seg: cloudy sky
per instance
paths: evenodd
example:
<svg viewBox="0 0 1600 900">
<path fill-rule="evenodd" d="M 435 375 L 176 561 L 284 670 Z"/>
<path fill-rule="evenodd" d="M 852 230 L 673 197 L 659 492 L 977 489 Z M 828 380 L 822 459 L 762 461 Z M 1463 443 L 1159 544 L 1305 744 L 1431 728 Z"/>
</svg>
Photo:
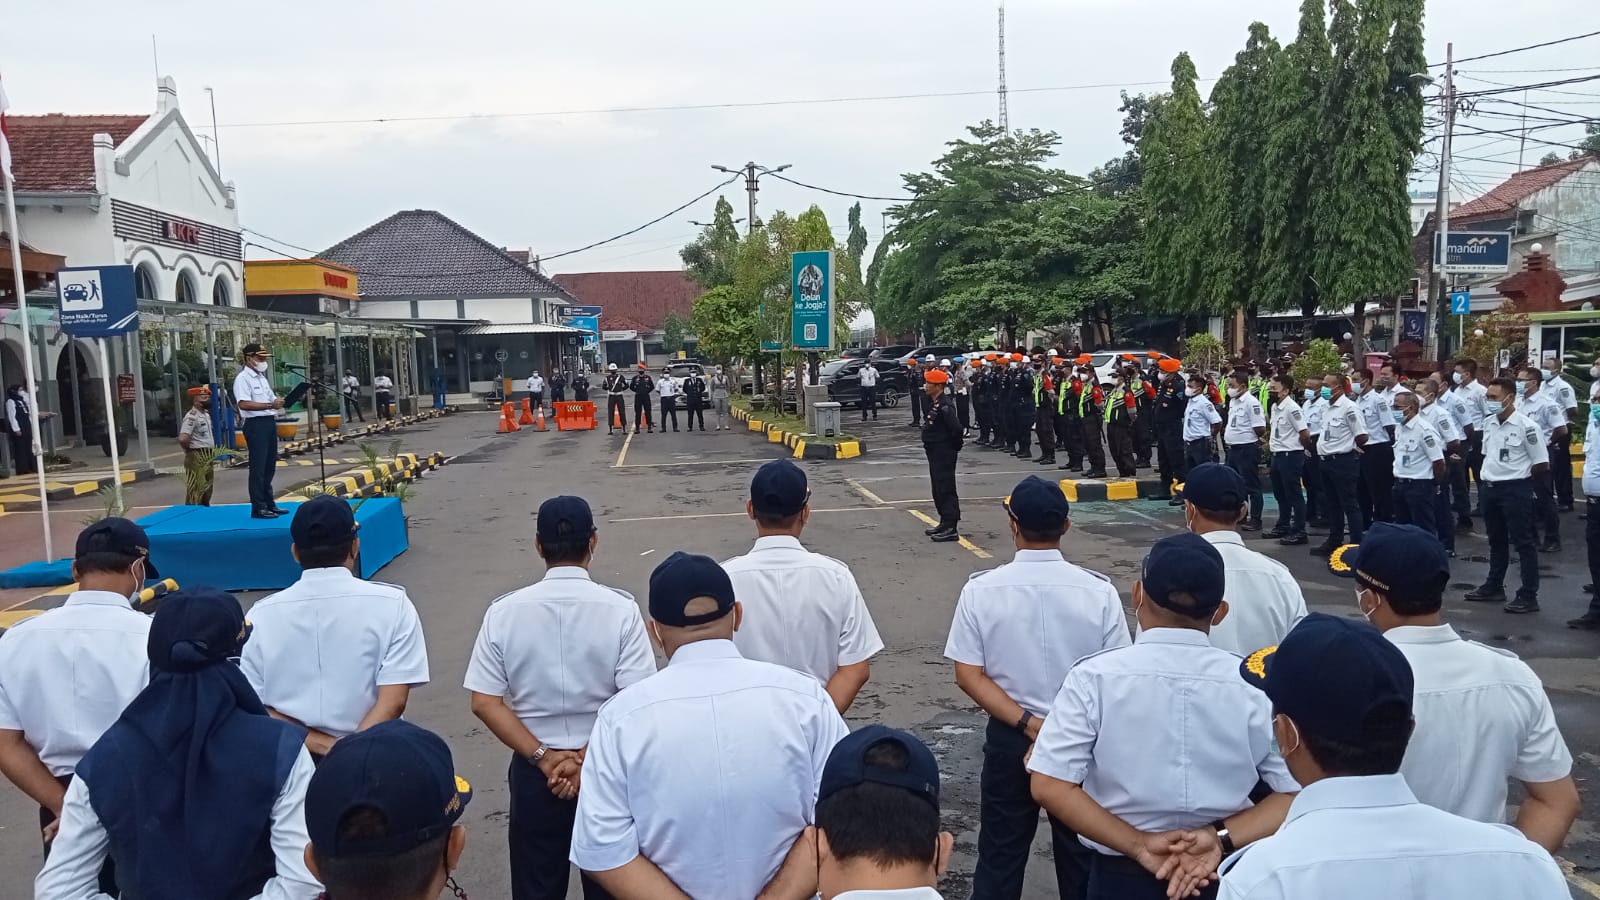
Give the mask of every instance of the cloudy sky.
<svg viewBox="0 0 1600 900">
<path fill-rule="evenodd" d="M 575 2 L 284 0 L 263 4 L 59 0 L 11 5 L 0 41 L 0 65 L 15 113 L 132 113 L 154 108 L 153 31 L 162 73 L 176 78 L 186 114 L 197 133 L 211 131 L 204 86 L 215 90 L 224 176 L 237 183 L 243 224 L 286 244 L 321 249 L 401 208 L 436 208 L 496 243 L 549 256 L 630 230 L 711 188 L 723 178 L 711 164 L 793 164 L 788 174 L 808 183 L 855 193 L 897 196 L 902 172 L 922 168 L 965 126 L 996 113 L 996 4 L 987 0 L 818 0 L 785 4 L 766 0 L 622 0 Z M 1063 136 L 1060 165 L 1082 173 L 1119 152 L 1117 90 L 1159 91 L 1175 53 L 1188 50 L 1206 80 L 1230 63 L 1252 20 L 1263 20 L 1284 43 L 1293 37 L 1297 0 L 1009 0 L 1007 38 L 1012 125 L 1056 130 Z M 1584 0 L 1431 0 L 1427 25 L 1430 62 L 1443 59 L 1446 40 L 1467 57 L 1600 29 L 1600 6 Z M 555 272 L 675 268 L 679 248 L 710 215 L 715 196 L 636 235 L 548 264 Z M 1600 73 L 1600 37 L 1460 66 L 1473 77 L 1519 85 Z M 1515 137 L 1461 136 L 1456 189 L 1477 193 L 1513 172 L 1519 152 Z M 768 179 L 761 188 L 761 213 L 820 204 L 842 237 L 849 202 Z M 1600 81 L 1531 94 L 1528 101 L 1570 115 L 1600 116 Z M 1501 115 L 1469 119 L 1468 128 L 1513 130 L 1515 107 L 1500 106 Z M 1565 126 L 1533 132 L 1541 140 L 1573 143 L 1582 128 Z M 879 236 L 881 202 L 864 201 L 869 232 Z M 1525 152 L 1530 165 L 1549 148 L 1530 142 Z M 743 215 L 740 185 L 725 191 Z"/>
</svg>

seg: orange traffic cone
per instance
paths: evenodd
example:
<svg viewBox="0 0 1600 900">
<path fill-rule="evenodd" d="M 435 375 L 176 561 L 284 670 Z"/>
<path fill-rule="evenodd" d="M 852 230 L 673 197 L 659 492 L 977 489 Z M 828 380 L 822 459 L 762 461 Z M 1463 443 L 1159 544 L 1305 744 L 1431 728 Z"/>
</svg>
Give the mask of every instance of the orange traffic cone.
<svg viewBox="0 0 1600 900">
<path fill-rule="evenodd" d="M 622 429 L 626 433 L 626 424 L 622 409 L 619 408 L 615 410 L 613 417 L 613 427 Z"/>
<path fill-rule="evenodd" d="M 546 422 L 542 404 L 538 409 L 534 427 L 536 431 L 547 431 Z"/>
<path fill-rule="evenodd" d="M 521 403 L 522 411 L 521 416 L 517 423 L 520 425 L 533 425 L 535 421 L 530 408 L 531 399 L 525 397 Z"/>
<path fill-rule="evenodd" d="M 497 433 L 508 433 L 520 431 L 520 427 L 512 417 L 512 404 L 508 402 L 502 405 L 502 412 Z"/>
</svg>

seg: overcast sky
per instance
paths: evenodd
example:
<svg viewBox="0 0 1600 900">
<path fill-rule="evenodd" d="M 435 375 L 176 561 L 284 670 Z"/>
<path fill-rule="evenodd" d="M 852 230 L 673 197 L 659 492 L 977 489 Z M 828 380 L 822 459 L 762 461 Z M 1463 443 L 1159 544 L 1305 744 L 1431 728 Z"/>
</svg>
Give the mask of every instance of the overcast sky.
<svg viewBox="0 0 1600 900">
<path fill-rule="evenodd" d="M 211 132 L 204 86 L 215 88 L 224 178 L 236 181 L 243 226 L 303 247 L 321 249 L 402 208 L 436 208 L 490 240 L 547 256 L 627 231 L 708 190 L 723 178 L 710 164 L 794 164 L 789 176 L 846 192 L 899 196 L 901 172 L 924 168 L 965 126 L 996 114 L 996 4 L 982 0 L 813 0 L 800 4 L 759 0 L 629 0 L 556 3 L 459 0 L 454 3 L 277 0 L 270 4 L 81 2 L 11 3 L 0 39 L 0 62 L 14 113 L 134 113 L 154 108 L 153 30 L 162 74 L 175 76 L 186 116 L 198 134 Z M 1190 51 L 1203 79 L 1215 78 L 1242 46 L 1251 20 L 1262 19 L 1285 44 L 1293 37 L 1298 0 L 1011 0 L 1007 7 L 1011 125 L 1052 129 L 1063 135 L 1060 165 L 1081 174 L 1120 151 L 1117 89 L 1160 91 L 1175 53 Z M 1429 61 L 1443 60 L 1447 40 L 1461 58 L 1600 29 L 1600 5 L 1588 0 L 1431 0 L 1427 24 Z M 547 265 L 554 272 L 678 268 L 677 248 L 697 232 L 689 219 L 709 219 L 715 196 L 636 235 Z M 1600 37 L 1460 66 L 1483 79 L 1524 84 L 1600 73 Z M 1457 152 L 1490 160 L 1459 162 L 1456 189 L 1476 193 L 1509 175 L 1519 155 L 1516 138 L 1457 137 Z M 760 214 L 820 204 L 842 239 L 849 201 L 766 179 L 762 185 Z M 1529 101 L 1576 115 L 1600 116 L 1600 81 L 1530 95 Z M 971 96 L 662 111 L 584 112 L 594 110 L 961 92 Z M 1582 128 L 1567 126 L 1534 132 L 1540 139 L 1574 143 Z M 331 120 L 442 116 L 427 122 L 327 124 Z M 869 233 L 877 241 L 883 202 L 863 201 Z M 1495 130 L 1518 127 L 1508 118 L 1477 117 L 1467 126 Z M 745 196 L 737 183 L 724 190 L 742 216 Z M 1550 148 L 1528 143 L 1527 165 Z M 1583 66 L 1587 72 L 1513 72 Z"/>
</svg>

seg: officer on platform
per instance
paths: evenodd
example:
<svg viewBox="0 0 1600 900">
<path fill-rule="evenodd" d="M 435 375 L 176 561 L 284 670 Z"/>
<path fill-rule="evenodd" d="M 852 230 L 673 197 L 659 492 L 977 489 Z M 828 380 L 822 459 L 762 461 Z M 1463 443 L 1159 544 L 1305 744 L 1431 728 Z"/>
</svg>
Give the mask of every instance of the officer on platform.
<svg viewBox="0 0 1600 900">
<path fill-rule="evenodd" d="M 1490 566 L 1486 581 L 1463 598 L 1475 602 L 1505 602 L 1503 582 L 1509 563 L 1509 550 L 1515 545 L 1519 556 L 1521 585 L 1514 598 L 1503 607 L 1506 613 L 1529 613 L 1539 611 L 1537 596 L 1539 587 L 1538 554 L 1534 537 L 1535 476 L 1549 469 L 1548 449 L 1538 426 L 1513 408 L 1515 384 L 1509 377 L 1491 381 L 1484 397 L 1489 413 L 1478 427 L 1482 437 L 1483 462 L 1480 471 L 1480 496 L 1490 547 Z"/>
<path fill-rule="evenodd" d="M 608 434 L 614 434 L 614 429 L 619 423 L 624 433 L 627 434 L 625 396 L 630 387 L 628 378 L 619 371 L 616 363 L 609 363 L 607 374 L 601 384 L 607 395 L 607 410 Z"/>
<path fill-rule="evenodd" d="M 972 895 L 980 900 L 1019 900 L 1040 808 L 1031 795 L 1025 757 L 1069 668 L 1080 658 L 1131 643 L 1123 608 L 1115 587 L 1104 576 L 1066 561 L 1060 543 L 1070 527 L 1069 504 L 1058 484 L 1030 475 L 1014 487 L 1005 505 L 1016 552 L 1013 562 L 973 575 L 961 591 L 944 654 L 954 663 L 956 685 L 989 715 L 980 780 L 980 826 Z M 1051 816 L 1052 845 L 1059 897 L 1080 898 L 1086 885 L 1090 855 L 1071 831 Z"/>
<path fill-rule="evenodd" d="M 233 382 L 233 396 L 243 422 L 242 428 L 249 458 L 249 492 L 252 518 L 275 518 L 286 511 L 277 507 L 273 494 L 273 481 L 278 453 L 277 448 L 276 413 L 284 407 L 284 401 L 276 395 L 268 375 L 271 353 L 258 343 L 248 343 L 240 354 L 243 366 Z"/>
<path fill-rule="evenodd" d="M 638 366 L 638 371 L 630 381 L 629 388 L 634 394 L 635 423 L 634 430 L 635 435 L 639 433 L 640 425 L 644 425 L 647 431 L 653 433 L 651 394 L 655 386 L 653 379 L 647 373 L 646 364 L 641 362 Z"/>
<path fill-rule="evenodd" d="M 944 393 L 950 376 L 941 370 L 931 369 L 926 373 L 924 388 L 927 400 L 921 436 L 929 466 L 932 497 L 939 514 L 939 521 L 936 526 L 925 531 L 934 542 L 953 542 L 959 539 L 958 527 L 960 510 L 955 474 L 957 458 L 963 442 L 961 426 L 954 405 Z"/>
</svg>

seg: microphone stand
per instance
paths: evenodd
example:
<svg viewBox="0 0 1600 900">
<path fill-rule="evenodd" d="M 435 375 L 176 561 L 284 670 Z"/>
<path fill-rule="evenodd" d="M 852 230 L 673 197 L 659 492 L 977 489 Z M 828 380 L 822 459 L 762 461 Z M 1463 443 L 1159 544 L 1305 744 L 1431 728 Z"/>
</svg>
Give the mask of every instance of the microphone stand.
<svg viewBox="0 0 1600 900">
<path fill-rule="evenodd" d="M 317 445 L 320 480 L 322 487 L 326 491 L 326 470 L 324 441 L 325 431 L 322 426 L 322 410 L 321 403 L 325 393 L 333 393 L 328 385 L 306 374 L 299 374 L 302 384 L 309 386 L 302 400 L 311 422 L 311 432 Z M 296 367 L 285 366 L 292 370 Z"/>
</svg>

